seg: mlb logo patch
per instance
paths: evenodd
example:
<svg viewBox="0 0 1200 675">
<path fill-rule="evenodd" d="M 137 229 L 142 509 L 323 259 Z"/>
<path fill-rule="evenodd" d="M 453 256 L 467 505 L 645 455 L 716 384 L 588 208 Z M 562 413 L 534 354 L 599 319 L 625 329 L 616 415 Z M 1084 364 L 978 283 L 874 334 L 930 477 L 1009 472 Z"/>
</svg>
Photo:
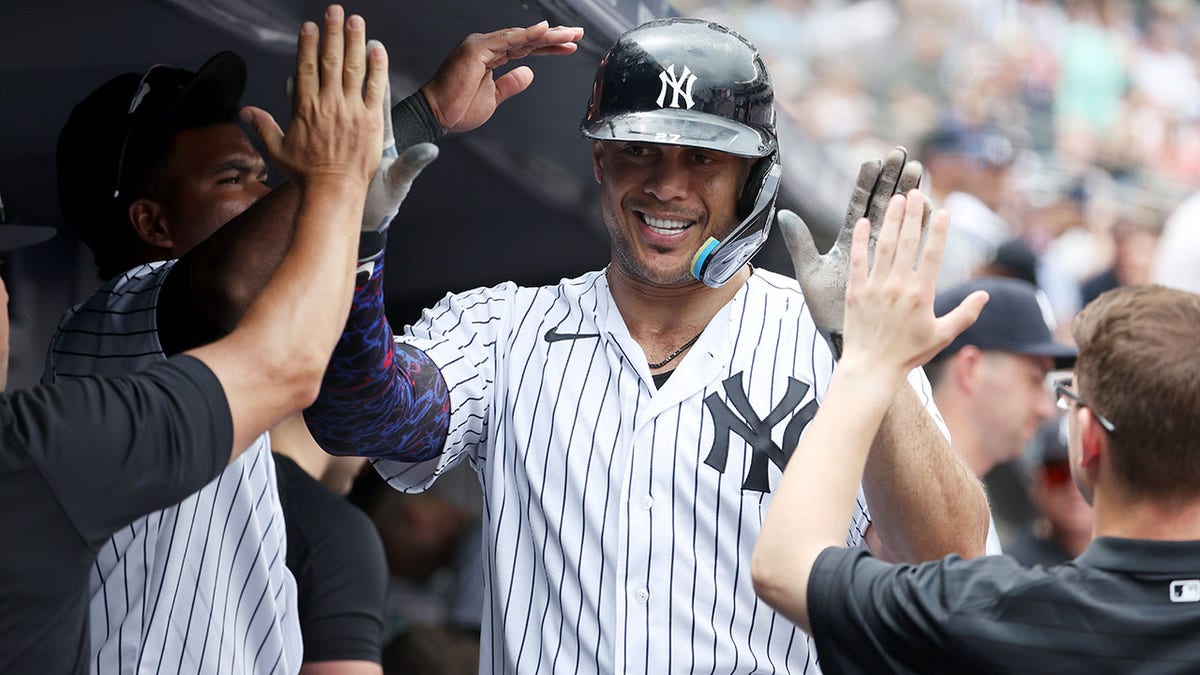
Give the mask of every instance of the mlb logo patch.
<svg viewBox="0 0 1200 675">
<path fill-rule="evenodd" d="M 1200 579 L 1194 579 L 1190 580 L 1180 580 L 1172 581 L 1170 585 L 1170 600 L 1177 603 L 1184 602 L 1196 602 L 1200 601 Z"/>
</svg>

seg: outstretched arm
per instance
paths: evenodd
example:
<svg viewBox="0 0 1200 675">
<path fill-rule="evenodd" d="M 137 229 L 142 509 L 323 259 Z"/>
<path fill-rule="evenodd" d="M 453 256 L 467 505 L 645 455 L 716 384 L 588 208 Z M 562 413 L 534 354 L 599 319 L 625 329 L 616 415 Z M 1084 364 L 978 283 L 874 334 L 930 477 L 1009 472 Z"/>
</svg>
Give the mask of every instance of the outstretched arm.
<svg viewBox="0 0 1200 675">
<path fill-rule="evenodd" d="M 274 423 L 311 403 L 347 315 L 352 292 L 358 235 L 367 186 L 380 161 L 383 133 L 383 100 L 387 69 L 386 52 L 380 48 L 365 50 L 365 21 L 354 15 L 344 22 L 343 8 L 333 4 L 325 13 L 325 39 L 319 50 L 317 25 L 307 21 L 300 31 L 293 119 L 286 137 L 268 113 L 254 108 L 243 109 L 243 116 L 261 137 L 273 161 L 287 173 L 297 187 L 299 207 L 295 217 L 295 234 L 284 258 L 232 333 L 219 341 L 189 352 L 213 370 L 225 391 L 233 419 L 235 455 Z"/>
<path fill-rule="evenodd" d="M 929 240 L 914 269 L 921 236 L 923 196 L 916 190 L 891 198 L 875 250 L 874 266 L 868 266 L 869 223 L 864 217 L 854 229 L 852 260 L 845 302 L 844 353 L 837 366 L 824 403 L 789 462 L 760 533 L 751 565 L 756 589 L 764 600 L 809 632 L 808 584 L 814 563 L 825 548 L 840 546 L 854 509 L 857 488 L 869 461 L 876 461 L 872 444 L 886 416 L 896 414 L 895 397 L 907 389 L 906 374 L 936 353 L 976 319 L 986 300 L 986 293 L 975 293 L 948 315 L 939 319 L 933 316 L 934 287 L 949 219 L 943 211 L 934 217 Z"/>
<path fill-rule="evenodd" d="M 167 324 L 160 326 L 170 354 L 208 341 L 194 337 L 219 335 L 231 330 L 281 260 L 291 239 L 298 197 L 294 184 L 284 183 L 186 254 L 168 277 L 161 306 L 195 308 L 159 319 Z M 514 28 L 466 37 L 448 56 L 433 77 L 416 93 L 391 108 L 398 151 L 435 140 L 447 131 L 464 132 L 485 124 L 502 102 L 526 89 L 534 78 L 530 67 L 520 66 L 493 80 L 496 68 L 530 55 L 573 54 L 584 30 L 576 27 L 550 27 L 544 22 L 525 28 Z M 369 198 L 375 211 L 396 212 L 408 189 L 396 190 L 397 182 L 375 180 Z M 378 231 L 380 221 L 372 214 L 364 223 L 364 231 Z"/>
<path fill-rule="evenodd" d="M 892 399 L 873 442 L 863 484 L 873 523 L 865 537 L 875 555 L 891 561 L 914 561 L 935 559 L 954 552 L 970 557 L 983 554 L 988 522 L 987 500 L 981 485 L 952 449 L 913 387 L 905 387 Z M 870 223 L 865 255 L 869 261 L 873 257 L 885 214 L 893 195 L 905 195 L 919 184 L 922 170 L 920 163 L 908 160 L 904 148 L 895 148 L 882 160 L 863 163 L 842 231 L 831 250 L 819 255 L 805 224 L 794 213 L 782 211 L 778 221 L 796 268 L 796 272 L 818 330 L 828 338 L 836 356 L 840 346 L 852 239 L 857 221 L 864 218 Z M 920 195 L 918 230 L 924 233 L 928 219 L 928 201 Z"/>
</svg>

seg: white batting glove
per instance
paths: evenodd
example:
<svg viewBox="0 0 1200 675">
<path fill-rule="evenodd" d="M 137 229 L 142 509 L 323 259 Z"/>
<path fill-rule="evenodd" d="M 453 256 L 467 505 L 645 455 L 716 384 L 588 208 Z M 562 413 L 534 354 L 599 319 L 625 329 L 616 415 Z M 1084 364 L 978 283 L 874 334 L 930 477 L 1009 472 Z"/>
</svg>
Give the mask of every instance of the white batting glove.
<svg viewBox="0 0 1200 675">
<path fill-rule="evenodd" d="M 370 262 L 382 255 L 386 241 L 386 232 L 419 173 L 438 156 L 438 147 L 430 143 L 421 143 L 408 148 L 402 155 L 397 152 L 391 114 L 390 81 L 384 96 L 384 136 L 382 161 L 369 186 L 363 213 L 362 232 L 360 239 L 359 263 Z M 373 40 L 368 43 L 368 51 L 378 42 Z"/>
<path fill-rule="evenodd" d="M 841 339 L 844 317 L 846 288 L 849 277 L 849 264 L 854 225 L 863 216 L 870 221 L 869 257 L 873 261 L 874 249 L 890 199 L 895 194 L 904 194 L 919 186 L 923 168 L 918 161 L 907 161 L 907 151 L 902 147 L 896 147 L 882 160 L 869 160 L 861 165 L 854 190 L 849 203 L 842 228 L 833 246 L 823 255 L 818 252 L 809 228 L 799 216 L 790 210 L 780 210 L 777 219 L 795 268 L 796 275 L 817 329 L 829 343 L 836 358 L 841 355 Z M 926 203 L 923 232 L 928 226 L 930 208 Z"/>
</svg>

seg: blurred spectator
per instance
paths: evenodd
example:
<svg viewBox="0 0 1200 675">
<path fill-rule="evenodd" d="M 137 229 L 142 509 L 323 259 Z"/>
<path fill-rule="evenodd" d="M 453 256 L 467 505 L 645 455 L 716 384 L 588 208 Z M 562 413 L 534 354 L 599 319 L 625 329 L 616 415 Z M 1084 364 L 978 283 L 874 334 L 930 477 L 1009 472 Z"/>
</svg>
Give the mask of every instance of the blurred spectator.
<svg viewBox="0 0 1200 675">
<path fill-rule="evenodd" d="M 1157 256 L 1152 268 L 1152 278 L 1154 282 L 1194 293 L 1200 293 L 1200 191 L 1186 198 L 1167 219 L 1157 251 Z"/>
<path fill-rule="evenodd" d="M 1005 136 L 994 131 L 969 129 L 951 121 L 926 136 L 920 144 L 919 157 L 929 175 L 927 188 L 934 203 L 951 214 L 951 225 L 942 266 L 938 279 L 938 288 L 946 288 L 967 280 L 975 269 L 991 260 L 999 246 L 1013 237 L 1013 231 L 1009 224 L 997 213 L 1009 197 L 1010 169 L 1015 156 L 1012 144 Z"/>
<path fill-rule="evenodd" d="M 980 277 L 1001 277 L 1021 280 L 1031 285 L 1037 285 L 1037 256 L 1029 245 L 1021 238 L 1014 238 L 1000 245 L 990 261 L 976 270 L 973 276 Z"/>
<path fill-rule="evenodd" d="M 1083 283 L 1080 290 L 1082 306 L 1089 303 L 1103 292 L 1121 286 L 1143 285 L 1150 282 L 1152 266 L 1160 234 L 1157 222 L 1121 217 L 1113 227 L 1111 234 L 1113 246 L 1113 262 L 1107 269 Z"/>
<path fill-rule="evenodd" d="M 935 314 L 944 315 L 976 290 L 986 290 L 991 297 L 977 321 L 930 361 L 926 368 L 937 406 L 950 432 L 954 448 L 978 477 L 983 478 L 998 464 L 1015 459 L 1042 420 L 1049 418 L 1054 412 L 1053 402 L 1044 382 L 1051 369 L 1070 367 L 1074 360 L 1075 350 L 1054 341 L 1035 286 L 1015 279 L 985 278 L 972 280 L 939 293 L 935 302 Z M 989 533 L 988 554 L 1000 554 L 1000 540 L 993 524 Z"/>
<path fill-rule="evenodd" d="M 1061 564 L 1073 559 L 1083 552 L 1091 541 L 1093 520 L 1092 508 L 1083 497 L 1071 476 L 1069 463 L 1067 421 L 1065 417 L 1056 417 L 1043 423 L 1027 447 L 1024 464 L 1028 465 L 1028 494 L 1037 516 L 1005 550 L 1025 566 L 1041 565 L 1046 566 Z"/>
</svg>

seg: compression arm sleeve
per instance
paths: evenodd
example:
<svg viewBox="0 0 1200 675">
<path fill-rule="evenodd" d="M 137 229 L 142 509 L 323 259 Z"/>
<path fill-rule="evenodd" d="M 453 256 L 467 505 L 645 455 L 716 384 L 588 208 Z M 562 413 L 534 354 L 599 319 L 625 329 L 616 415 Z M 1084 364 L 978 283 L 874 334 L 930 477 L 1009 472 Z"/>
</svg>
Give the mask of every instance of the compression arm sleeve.
<svg viewBox="0 0 1200 675">
<path fill-rule="evenodd" d="M 383 295 L 383 262 L 381 258 L 370 275 L 360 273 L 346 327 L 335 349 L 316 401 L 305 413 L 306 423 L 315 440 L 330 454 L 353 455 L 413 462 L 427 461 L 441 453 L 447 437 L 450 415 L 449 393 L 442 375 L 432 360 L 422 351 L 412 346 L 396 343 L 384 312 Z"/>
</svg>

